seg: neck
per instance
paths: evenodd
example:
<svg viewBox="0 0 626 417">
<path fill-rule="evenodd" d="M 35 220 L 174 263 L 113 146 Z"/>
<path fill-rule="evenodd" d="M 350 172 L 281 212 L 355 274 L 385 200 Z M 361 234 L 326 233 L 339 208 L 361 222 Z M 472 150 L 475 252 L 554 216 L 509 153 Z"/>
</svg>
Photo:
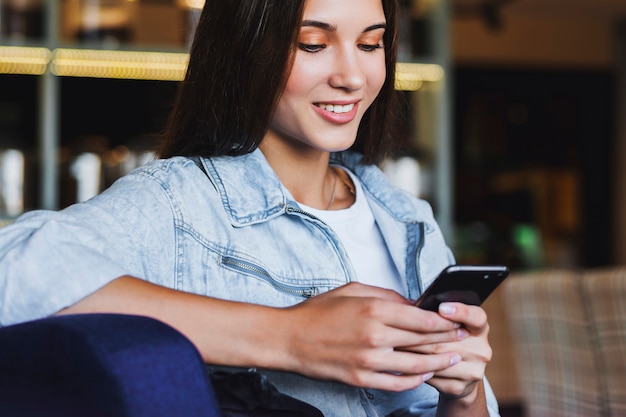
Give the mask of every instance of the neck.
<svg viewBox="0 0 626 417">
<path fill-rule="evenodd" d="M 299 153 L 288 150 L 274 144 L 270 146 L 263 142 L 259 148 L 282 183 L 289 191 L 297 201 L 311 207 L 322 209 L 326 209 L 332 197 L 333 181 L 337 181 L 334 187 L 338 187 L 339 180 L 334 179 L 334 174 L 329 168 L 330 153 L 313 150 Z"/>
</svg>

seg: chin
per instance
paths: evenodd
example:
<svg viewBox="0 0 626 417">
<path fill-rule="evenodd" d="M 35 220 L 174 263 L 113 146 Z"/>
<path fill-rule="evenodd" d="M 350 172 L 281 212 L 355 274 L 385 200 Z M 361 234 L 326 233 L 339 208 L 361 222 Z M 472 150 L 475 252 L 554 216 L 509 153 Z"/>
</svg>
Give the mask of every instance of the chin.
<svg viewBox="0 0 626 417">
<path fill-rule="evenodd" d="M 347 150 L 352 147 L 355 141 L 353 140 L 349 142 L 344 142 L 339 144 L 336 142 L 334 142 L 334 145 L 330 145 L 322 147 L 323 150 L 330 152 L 341 152 Z"/>
</svg>

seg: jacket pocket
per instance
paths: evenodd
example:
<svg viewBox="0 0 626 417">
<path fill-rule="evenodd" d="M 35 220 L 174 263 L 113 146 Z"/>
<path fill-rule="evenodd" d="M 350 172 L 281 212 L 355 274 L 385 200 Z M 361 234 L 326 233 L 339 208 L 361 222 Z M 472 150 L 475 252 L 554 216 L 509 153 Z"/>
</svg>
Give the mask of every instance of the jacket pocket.
<svg viewBox="0 0 626 417">
<path fill-rule="evenodd" d="M 304 298 L 309 298 L 318 294 L 319 290 L 317 287 L 309 285 L 299 285 L 287 284 L 276 279 L 264 268 L 248 261 L 231 257 L 222 256 L 220 259 L 221 266 L 239 273 L 245 274 L 264 281 L 276 290 L 293 296 L 298 296 Z"/>
</svg>

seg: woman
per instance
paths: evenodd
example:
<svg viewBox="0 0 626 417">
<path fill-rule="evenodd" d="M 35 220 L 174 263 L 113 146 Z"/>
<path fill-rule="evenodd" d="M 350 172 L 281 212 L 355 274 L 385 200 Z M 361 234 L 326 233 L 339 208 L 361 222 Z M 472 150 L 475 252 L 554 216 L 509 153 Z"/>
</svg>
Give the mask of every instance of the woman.
<svg viewBox="0 0 626 417">
<path fill-rule="evenodd" d="M 198 348 L 212 372 L 225 367 L 255 367 L 282 392 L 319 408 L 327 416 L 404 415 L 497 415 L 497 405 L 483 373 L 491 354 L 487 340 L 488 324 L 482 308 L 454 303 L 443 304 L 438 314 L 413 307 L 412 302 L 452 258 L 427 204 L 391 187 L 376 166 L 391 143 L 390 134 L 394 113 L 394 76 L 396 45 L 396 5 L 394 0 L 308 0 L 281 2 L 266 0 L 209 0 L 205 5 L 193 43 L 187 76 L 181 86 L 160 151 L 161 158 L 118 180 L 112 187 L 93 199 L 58 212 L 31 212 L 0 232 L 0 325 L 5 325 L 50 315 L 100 311 L 143 314 L 162 320 L 182 331 Z"/>
</svg>

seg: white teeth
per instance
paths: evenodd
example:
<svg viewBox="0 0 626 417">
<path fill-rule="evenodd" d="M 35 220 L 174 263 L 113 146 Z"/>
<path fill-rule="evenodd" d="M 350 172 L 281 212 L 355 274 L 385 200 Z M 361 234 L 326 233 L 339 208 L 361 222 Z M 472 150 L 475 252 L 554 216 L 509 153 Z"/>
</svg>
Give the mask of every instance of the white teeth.
<svg viewBox="0 0 626 417">
<path fill-rule="evenodd" d="M 342 105 L 323 104 L 319 104 L 318 106 L 323 109 L 330 112 L 337 113 L 345 113 L 349 112 L 354 108 L 354 104 Z"/>
</svg>

